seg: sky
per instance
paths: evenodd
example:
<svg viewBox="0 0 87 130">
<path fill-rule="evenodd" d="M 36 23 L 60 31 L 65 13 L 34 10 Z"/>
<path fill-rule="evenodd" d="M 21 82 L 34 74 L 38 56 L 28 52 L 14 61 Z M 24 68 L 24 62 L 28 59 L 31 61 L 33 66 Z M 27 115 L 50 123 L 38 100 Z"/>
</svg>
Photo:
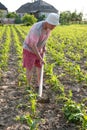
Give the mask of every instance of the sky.
<svg viewBox="0 0 87 130">
<path fill-rule="evenodd" d="M 78 13 L 81 12 L 84 14 L 87 14 L 87 0 L 42 0 L 52 5 L 57 9 L 59 10 L 59 12 L 65 11 L 69 11 L 74 12 L 76 10 Z M 0 0 L 1 3 L 5 5 L 8 9 L 9 12 L 13 12 L 17 10 L 20 6 L 29 2 L 32 2 L 32 0 Z"/>
</svg>

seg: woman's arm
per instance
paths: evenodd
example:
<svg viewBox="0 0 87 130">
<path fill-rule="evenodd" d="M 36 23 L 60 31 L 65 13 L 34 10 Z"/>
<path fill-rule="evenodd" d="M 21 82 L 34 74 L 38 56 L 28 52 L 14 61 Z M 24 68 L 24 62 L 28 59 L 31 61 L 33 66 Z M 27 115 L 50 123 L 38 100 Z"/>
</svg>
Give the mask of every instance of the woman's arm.
<svg viewBox="0 0 87 130">
<path fill-rule="evenodd" d="M 33 53 L 38 57 L 38 60 L 39 58 L 43 65 L 44 63 L 44 62 L 43 58 L 40 53 L 36 45 L 37 44 L 32 44 L 31 48 Z"/>
</svg>

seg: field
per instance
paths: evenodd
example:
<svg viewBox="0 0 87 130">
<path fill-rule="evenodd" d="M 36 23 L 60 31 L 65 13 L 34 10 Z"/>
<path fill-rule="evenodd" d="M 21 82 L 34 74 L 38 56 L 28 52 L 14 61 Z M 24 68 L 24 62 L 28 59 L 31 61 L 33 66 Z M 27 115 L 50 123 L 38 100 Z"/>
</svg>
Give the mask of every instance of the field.
<svg viewBox="0 0 87 130">
<path fill-rule="evenodd" d="M 36 80 L 35 75 L 32 80 L 33 88 L 29 89 L 26 84 L 26 80 L 25 71 L 22 66 L 22 45 L 25 38 L 30 28 L 31 27 L 16 25 L 5 25 L 0 27 L 0 130 L 87 130 L 87 25 L 80 25 L 60 26 L 56 27 L 52 32 L 47 42 L 47 50 L 45 58 L 45 62 L 46 62 L 44 70 L 44 83 L 43 98 L 46 100 L 39 102 L 37 96 L 38 92 L 34 89 Z"/>
</svg>

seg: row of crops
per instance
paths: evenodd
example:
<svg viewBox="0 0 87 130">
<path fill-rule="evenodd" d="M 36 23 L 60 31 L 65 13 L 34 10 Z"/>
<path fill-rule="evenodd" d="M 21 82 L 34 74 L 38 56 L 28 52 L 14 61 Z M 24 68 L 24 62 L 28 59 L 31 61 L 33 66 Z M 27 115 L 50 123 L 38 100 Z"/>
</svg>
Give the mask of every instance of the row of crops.
<svg viewBox="0 0 87 130">
<path fill-rule="evenodd" d="M 80 124 L 80 130 L 86 130 L 87 128 L 87 115 L 86 111 L 87 107 L 87 102 L 86 93 L 84 96 L 80 95 L 81 96 L 80 100 L 76 101 L 74 100 L 73 95 L 72 86 L 77 88 L 79 87 L 80 89 L 84 87 L 85 92 L 87 89 L 87 26 L 81 25 L 73 25 L 69 26 L 62 26 L 56 27 L 56 29 L 52 31 L 51 35 L 48 40 L 47 43 L 47 51 L 45 59 L 46 62 L 45 67 L 45 77 L 45 83 L 49 85 L 55 95 L 55 100 L 57 104 L 60 100 L 63 104 L 61 110 L 64 114 L 66 118 L 69 122 L 78 123 Z M 26 85 L 26 82 L 25 71 L 22 67 L 22 44 L 26 35 L 28 32 L 30 27 L 22 26 L 10 25 L 8 26 L 0 26 L 0 73 L 0 77 L 2 77 L 2 71 L 7 71 L 11 46 L 14 46 L 16 57 L 17 55 L 17 62 L 16 62 L 18 69 L 19 77 L 18 82 L 18 86 L 25 85 Z M 22 123 L 25 119 L 31 130 L 39 129 L 38 128 L 38 116 L 36 110 L 36 94 L 31 91 L 27 90 L 30 96 L 29 95 L 30 108 L 31 114 L 16 117 L 16 120 L 22 120 Z M 66 87 L 69 86 L 67 91 Z"/>
<path fill-rule="evenodd" d="M 61 94 L 56 94 L 56 101 L 59 102 L 59 100 L 63 101 L 65 102 L 62 110 L 64 111 L 65 116 L 69 122 L 73 122 L 77 124 L 79 122 L 81 123 L 80 128 L 78 129 L 83 130 L 87 129 L 87 115 L 86 111 L 87 107 L 87 100 L 86 95 L 82 96 L 81 93 L 79 93 L 79 100 L 77 101 L 72 99 L 78 94 L 76 92 L 73 96 L 73 92 L 74 88 L 76 89 L 80 88 L 80 92 L 81 90 L 84 86 L 85 88 L 84 92 L 85 91 L 87 90 L 87 48 L 87 26 L 84 26 L 73 25 L 69 26 L 65 26 L 56 28 L 52 33 L 52 35 L 49 39 L 48 44 L 47 50 L 48 48 L 48 54 L 47 61 L 48 63 L 46 67 L 46 74 L 49 75 L 49 79 L 47 82 L 52 85 L 52 89 L 56 92 L 58 91 L 58 88 L 61 92 Z M 68 85 L 68 93 L 67 95 L 66 88 Z M 50 63 L 49 61 L 50 58 Z"/>
</svg>

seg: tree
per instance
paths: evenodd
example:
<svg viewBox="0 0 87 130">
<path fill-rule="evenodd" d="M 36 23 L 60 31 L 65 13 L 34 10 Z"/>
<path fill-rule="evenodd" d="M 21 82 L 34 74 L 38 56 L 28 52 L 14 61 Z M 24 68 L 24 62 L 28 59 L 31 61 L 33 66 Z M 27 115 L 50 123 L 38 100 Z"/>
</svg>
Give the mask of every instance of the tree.
<svg viewBox="0 0 87 130">
<path fill-rule="evenodd" d="M 77 15 L 75 10 L 71 15 L 71 21 L 77 21 L 76 18 L 77 20 Z"/>
<path fill-rule="evenodd" d="M 70 11 L 66 11 L 61 13 L 60 14 L 60 23 L 63 24 L 69 24 L 69 23 L 71 20 L 71 15 Z"/>
<path fill-rule="evenodd" d="M 34 15 L 26 14 L 22 17 L 23 24 L 24 23 L 28 25 L 31 25 L 35 23 L 36 21 L 37 23 L 37 20 Z"/>
<path fill-rule="evenodd" d="M 15 18 L 15 23 L 18 24 L 22 23 L 21 17 L 17 15 Z"/>
<path fill-rule="evenodd" d="M 10 13 L 10 11 L 6 16 L 6 18 L 16 18 L 17 16 L 18 15 L 14 12 Z"/>
<path fill-rule="evenodd" d="M 83 14 L 81 13 L 80 12 L 77 16 L 77 20 L 80 21 L 82 21 Z"/>
<path fill-rule="evenodd" d="M 79 24 L 82 20 L 83 13 L 82 15 L 81 11 L 78 15 L 76 11 L 72 12 L 72 13 L 69 11 L 64 11 L 66 12 L 61 12 L 60 15 L 60 23 L 63 24 L 77 23 L 79 22 Z"/>
<path fill-rule="evenodd" d="M 41 21 L 45 19 L 46 18 L 45 15 L 41 15 L 38 19 L 38 21 Z"/>
<path fill-rule="evenodd" d="M 10 18 L 14 19 L 16 24 L 20 24 L 22 21 L 21 22 L 21 17 L 14 12 L 9 12 L 6 16 L 6 18 Z"/>
</svg>

